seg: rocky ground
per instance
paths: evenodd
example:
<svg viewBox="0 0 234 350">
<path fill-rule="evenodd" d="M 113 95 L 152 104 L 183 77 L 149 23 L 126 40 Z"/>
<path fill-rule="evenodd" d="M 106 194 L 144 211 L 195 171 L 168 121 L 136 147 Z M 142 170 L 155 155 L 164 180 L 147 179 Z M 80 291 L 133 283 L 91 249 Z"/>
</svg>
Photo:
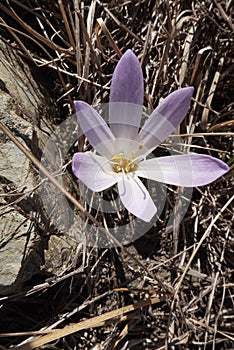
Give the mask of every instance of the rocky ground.
<svg viewBox="0 0 234 350">
<path fill-rule="evenodd" d="M 0 175 L 1 183 L 0 206 L 0 349 L 117 349 L 234 349 L 234 296 L 233 173 L 233 106 L 234 82 L 233 33 L 234 27 L 232 2 L 227 0 L 213 1 L 163 1 L 140 0 L 136 1 L 62 0 L 51 2 L 37 0 L 29 1 L 1 0 L 0 5 L 0 138 Z M 71 156 L 76 150 L 76 126 L 72 117 L 74 112 L 73 99 L 81 99 L 93 105 L 108 102 L 111 77 L 120 55 L 129 48 L 133 50 L 141 62 L 145 81 L 145 107 L 154 108 L 162 98 L 179 87 L 194 85 L 195 92 L 190 111 L 178 130 L 179 135 L 191 152 L 210 154 L 229 164 L 230 172 L 210 185 L 194 189 L 185 215 L 181 222 L 183 207 L 172 217 L 179 190 L 171 185 L 167 189 L 167 202 L 158 221 L 144 235 L 131 243 L 128 238 L 135 233 L 134 223 L 119 248 L 98 248 L 90 245 L 83 239 L 87 232 L 87 224 L 75 201 L 88 208 L 80 193 L 77 183 L 71 172 Z M 43 172 L 38 170 L 37 160 L 41 160 L 58 182 L 57 187 L 52 185 Z M 134 222 L 132 216 L 121 212 L 114 219 L 115 225 Z M 105 227 L 110 224 L 110 218 L 95 211 L 89 211 Z M 93 239 L 101 232 L 91 220 L 88 224 Z M 68 202 L 62 193 L 60 185 L 73 195 L 74 201 Z"/>
</svg>

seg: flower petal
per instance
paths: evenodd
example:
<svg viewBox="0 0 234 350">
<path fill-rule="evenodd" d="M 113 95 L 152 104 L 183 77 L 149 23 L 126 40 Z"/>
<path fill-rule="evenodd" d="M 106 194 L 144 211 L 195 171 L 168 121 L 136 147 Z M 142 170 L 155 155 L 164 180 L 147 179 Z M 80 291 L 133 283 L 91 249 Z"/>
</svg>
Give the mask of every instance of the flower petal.
<svg viewBox="0 0 234 350">
<path fill-rule="evenodd" d="M 123 102 L 111 102 L 109 105 L 109 116 L 110 128 L 116 138 L 128 138 L 134 140 L 138 140 L 138 132 L 141 120 L 143 106 L 135 104 Z"/>
<path fill-rule="evenodd" d="M 156 214 L 157 210 L 149 193 L 143 184 L 138 177 L 134 176 L 125 176 L 119 178 L 118 185 L 118 189 L 121 201 L 128 211 L 144 221 L 149 222 L 153 217 Z"/>
<path fill-rule="evenodd" d="M 141 162 L 138 169 L 135 172 L 137 176 L 150 179 L 161 182 L 178 186 L 192 187 L 205 185 L 211 183 L 224 174 L 230 169 L 223 161 L 207 155 L 189 154 L 187 155 L 179 155 L 149 159 Z"/>
<path fill-rule="evenodd" d="M 139 134 L 139 139 L 148 149 L 152 150 L 155 148 L 170 135 L 181 122 L 184 118 L 188 110 L 194 89 L 193 87 L 186 87 L 175 91 L 166 97 L 153 112 L 148 120 L 147 120 Z"/>
<path fill-rule="evenodd" d="M 95 192 L 98 192 L 106 189 L 114 185 L 118 180 L 113 171 L 110 164 L 106 159 L 91 152 L 85 153 L 75 153 L 72 160 L 72 170 L 75 176 L 80 180 L 90 189 Z"/>
<path fill-rule="evenodd" d="M 131 103 L 139 105 L 143 105 L 144 88 L 143 77 L 141 66 L 137 58 L 133 52 L 129 48 L 121 58 L 118 63 L 114 71 L 112 79 L 110 95 L 110 102 L 124 102 Z"/>
<path fill-rule="evenodd" d="M 132 139 L 136 135 L 140 124 L 144 95 L 144 86 L 142 69 L 137 57 L 135 55 L 131 50 L 127 50 L 118 63 L 113 74 L 110 93 L 110 103 L 109 110 L 110 118 L 109 120 L 111 129 L 116 137 L 125 137 L 130 129 L 132 136 L 128 134 Z"/>
<path fill-rule="evenodd" d="M 99 153 L 107 158 L 112 158 L 114 150 L 113 147 L 113 142 L 115 141 L 115 137 L 106 123 L 102 117 L 96 112 L 94 108 L 85 102 L 81 101 L 74 101 L 75 108 L 78 121 L 83 132 L 86 136 L 90 143 L 95 149 Z"/>
</svg>

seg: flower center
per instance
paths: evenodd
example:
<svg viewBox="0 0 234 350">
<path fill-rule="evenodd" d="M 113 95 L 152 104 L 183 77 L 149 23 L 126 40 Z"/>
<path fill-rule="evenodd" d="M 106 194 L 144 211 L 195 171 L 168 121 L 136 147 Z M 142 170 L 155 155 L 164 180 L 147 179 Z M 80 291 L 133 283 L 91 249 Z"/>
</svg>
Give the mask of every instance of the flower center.
<svg viewBox="0 0 234 350">
<path fill-rule="evenodd" d="M 111 158 L 111 162 L 113 166 L 113 170 L 117 173 L 121 172 L 128 173 L 135 170 L 135 169 L 137 165 L 134 160 L 135 159 L 135 155 L 133 152 L 132 155 L 131 160 L 125 158 L 124 153 L 125 152 L 121 152 Z"/>
</svg>

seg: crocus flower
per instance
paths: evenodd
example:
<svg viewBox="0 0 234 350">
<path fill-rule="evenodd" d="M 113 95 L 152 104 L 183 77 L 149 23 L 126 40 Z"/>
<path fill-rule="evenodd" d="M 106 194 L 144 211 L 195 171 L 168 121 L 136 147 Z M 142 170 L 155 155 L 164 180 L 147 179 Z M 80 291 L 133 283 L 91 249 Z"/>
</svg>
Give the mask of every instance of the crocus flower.
<svg viewBox="0 0 234 350">
<path fill-rule="evenodd" d="M 109 109 L 109 126 L 93 107 L 82 101 L 74 101 L 79 125 L 96 152 L 75 153 L 72 162 L 73 174 L 90 189 L 95 192 L 102 191 L 116 184 L 121 201 L 128 211 L 144 221 L 149 222 L 158 211 L 147 189 L 139 178 L 144 178 L 178 186 L 194 187 L 210 183 L 228 171 L 229 167 L 222 161 L 207 155 L 186 154 L 146 159 L 151 152 L 174 131 L 184 118 L 189 107 L 193 92 L 193 87 L 186 87 L 175 91 L 166 97 L 152 113 L 140 130 L 140 123 L 142 115 L 144 89 L 142 69 L 137 58 L 131 50 L 127 50 L 118 63 L 114 71 L 111 85 Z"/>
</svg>

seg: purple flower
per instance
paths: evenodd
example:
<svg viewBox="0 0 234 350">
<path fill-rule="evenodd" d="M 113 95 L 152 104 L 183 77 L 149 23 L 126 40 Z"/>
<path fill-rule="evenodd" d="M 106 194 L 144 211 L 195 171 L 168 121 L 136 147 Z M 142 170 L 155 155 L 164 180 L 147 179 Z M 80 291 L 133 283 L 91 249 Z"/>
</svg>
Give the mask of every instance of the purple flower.
<svg viewBox="0 0 234 350">
<path fill-rule="evenodd" d="M 118 63 L 113 74 L 110 96 L 109 113 L 109 127 L 101 116 L 88 104 L 82 101 L 74 101 L 78 120 L 81 128 L 96 152 L 75 153 L 72 162 L 73 173 L 91 190 L 98 192 L 117 184 L 120 198 L 123 204 L 130 212 L 144 221 L 149 222 L 156 213 L 157 209 L 148 191 L 139 178 L 144 178 L 178 186 L 194 187 L 210 183 L 228 171 L 229 167 L 222 161 L 207 155 L 187 154 L 147 159 L 146 158 L 155 148 L 171 134 L 184 118 L 189 107 L 193 91 L 193 87 L 182 88 L 170 94 L 163 101 L 153 112 L 139 131 L 142 114 L 144 90 L 142 69 L 137 58 L 131 50 L 127 50 Z"/>
</svg>

